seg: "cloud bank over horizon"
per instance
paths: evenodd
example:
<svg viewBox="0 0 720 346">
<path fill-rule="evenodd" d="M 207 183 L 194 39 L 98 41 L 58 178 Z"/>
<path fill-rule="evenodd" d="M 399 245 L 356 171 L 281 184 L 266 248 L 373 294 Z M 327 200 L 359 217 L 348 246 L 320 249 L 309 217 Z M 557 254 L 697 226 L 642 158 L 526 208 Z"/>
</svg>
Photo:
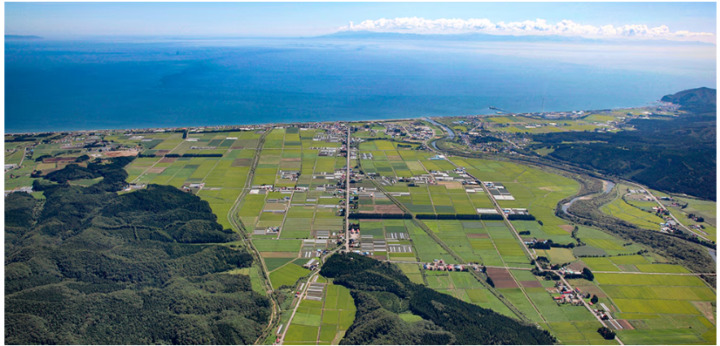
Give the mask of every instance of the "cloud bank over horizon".
<svg viewBox="0 0 720 346">
<path fill-rule="evenodd" d="M 340 27 L 338 31 L 363 31 L 389 33 L 436 34 L 459 34 L 476 33 L 496 35 L 523 35 L 580 37 L 598 39 L 632 39 L 655 40 L 692 41 L 698 42 L 715 43 L 715 34 L 706 32 L 672 31 L 665 25 L 652 27 L 642 24 L 630 24 L 619 26 L 608 25 L 596 26 L 578 23 L 571 20 L 564 20 L 554 23 L 549 23 L 543 19 L 528 20 L 520 22 L 499 22 L 495 23 L 488 19 L 460 19 L 454 18 L 428 19 L 416 17 L 400 17 L 392 19 L 383 18 L 375 20 L 365 20 L 358 24 L 351 22 L 347 25 Z"/>
</svg>

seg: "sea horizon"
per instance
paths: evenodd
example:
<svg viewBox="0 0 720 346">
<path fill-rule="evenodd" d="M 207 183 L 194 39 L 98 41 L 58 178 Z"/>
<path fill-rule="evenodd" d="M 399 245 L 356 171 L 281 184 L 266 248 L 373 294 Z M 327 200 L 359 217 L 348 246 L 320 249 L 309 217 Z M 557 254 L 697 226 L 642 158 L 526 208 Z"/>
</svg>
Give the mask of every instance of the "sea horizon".
<svg viewBox="0 0 720 346">
<path fill-rule="evenodd" d="M 258 38 L 252 37 L 189 39 L 148 37 L 144 38 L 79 40 L 16 39 L 6 40 L 6 133 L 50 132 L 145 128 L 161 128 L 394 119 L 494 114 L 493 106 L 511 113 L 524 113 L 629 108 L 646 106 L 666 95 L 682 90 L 705 86 L 715 88 L 715 46 L 651 42 L 638 48 L 610 42 L 526 41 L 520 42 L 425 39 L 421 37 L 399 38 L 357 37 Z"/>
</svg>

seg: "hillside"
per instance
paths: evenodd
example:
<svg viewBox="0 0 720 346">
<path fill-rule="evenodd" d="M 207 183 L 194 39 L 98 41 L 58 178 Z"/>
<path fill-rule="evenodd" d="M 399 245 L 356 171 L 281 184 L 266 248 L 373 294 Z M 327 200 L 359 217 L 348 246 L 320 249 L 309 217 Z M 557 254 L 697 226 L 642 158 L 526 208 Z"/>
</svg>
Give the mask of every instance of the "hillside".
<svg viewBox="0 0 720 346">
<path fill-rule="evenodd" d="M 346 344 L 541 344 L 555 343 L 555 339 L 547 332 L 530 325 L 526 325 L 488 309 L 461 301 L 453 297 L 411 282 L 402 272 L 391 264 L 354 254 L 336 255 L 329 258 L 319 274 L 334 279 L 334 283 L 350 288 L 357 307 L 355 321 L 349 329 L 341 343 Z M 420 321 L 411 323 L 402 321 L 396 314 L 408 310 L 424 319 Z"/>
<path fill-rule="evenodd" d="M 602 173 L 636 181 L 655 189 L 671 192 L 687 194 L 710 200 L 716 200 L 716 150 L 715 89 L 700 88 L 681 92 L 663 97 L 666 101 L 680 104 L 688 113 L 672 119 L 634 120 L 630 122 L 637 131 L 623 131 L 615 133 L 585 132 L 562 132 L 533 135 L 534 147 L 549 146 L 555 150 L 548 157 L 555 159 L 574 163 L 582 167 L 601 171 Z"/>
<path fill-rule="evenodd" d="M 670 95 L 665 95 L 660 101 L 681 105 L 683 110 L 685 110 L 696 113 L 715 113 L 716 109 L 716 89 L 712 89 L 705 87 L 687 90 L 686 90 Z"/>
<path fill-rule="evenodd" d="M 5 341 L 9 344 L 249 344 L 255 341 L 269 317 L 269 300 L 252 291 L 249 276 L 224 274 L 229 270 L 251 266 L 252 258 L 246 250 L 221 244 L 237 239 L 237 235 L 219 225 L 207 202 L 170 186 L 150 185 L 147 189 L 121 195 L 116 192 L 128 175 L 121 169 L 129 160 L 119 159 L 113 163 L 92 165 L 90 171 L 103 175 L 102 181 L 88 188 L 47 182 L 35 184 L 35 190 L 43 190 L 46 200 L 38 200 L 25 193 L 13 193 L 6 198 L 5 267 Z M 69 179 L 80 170 L 67 168 L 55 174 Z"/>
</svg>

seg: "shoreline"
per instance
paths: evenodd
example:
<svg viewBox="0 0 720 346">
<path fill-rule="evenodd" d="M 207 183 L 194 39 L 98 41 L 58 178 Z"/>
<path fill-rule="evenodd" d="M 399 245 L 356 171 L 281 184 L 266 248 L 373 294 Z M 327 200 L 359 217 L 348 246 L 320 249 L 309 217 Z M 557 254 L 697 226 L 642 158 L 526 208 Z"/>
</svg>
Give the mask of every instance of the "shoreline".
<svg viewBox="0 0 720 346">
<path fill-rule="evenodd" d="M 629 109 L 635 109 L 648 107 L 651 105 L 642 105 L 644 106 L 624 107 L 589 110 L 561 111 L 529 112 L 515 113 L 507 112 L 500 114 L 481 114 L 440 116 L 426 115 L 415 116 L 407 118 L 360 119 L 354 120 L 326 120 L 294 122 L 274 122 L 237 124 L 180 126 L 156 127 L 122 127 L 114 128 L 92 129 L 59 130 L 43 131 L 21 132 L 11 132 L 5 131 L 4 135 L 33 135 L 49 133 L 58 133 L 67 132 L 71 133 L 82 132 L 134 131 L 143 132 L 162 130 L 166 131 L 195 128 L 227 128 L 250 127 L 258 127 L 301 124 L 315 124 L 345 122 L 345 123 L 360 122 L 387 122 L 429 119 L 463 117 L 493 117 L 514 116 L 518 115 L 523 116 L 538 116 L 542 117 L 551 114 L 560 114 L 576 112 L 583 112 L 583 114 L 591 114 L 594 112 L 600 112 L 615 111 Z M 563 119 L 562 117 L 552 119 L 554 120 Z"/>
</svg>

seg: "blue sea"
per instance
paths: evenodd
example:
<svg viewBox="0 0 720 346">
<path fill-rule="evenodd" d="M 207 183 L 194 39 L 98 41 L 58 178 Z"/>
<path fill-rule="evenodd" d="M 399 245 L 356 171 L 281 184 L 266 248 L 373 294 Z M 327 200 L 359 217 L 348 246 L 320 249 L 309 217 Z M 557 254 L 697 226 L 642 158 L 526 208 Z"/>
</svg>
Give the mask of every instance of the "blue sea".
<svg viewBox="0 0 720 346">
<path fill-rule="evenodd" d="M 601 109 L 647 105 L 670 93 L 702 86 L 716 88 L 716 46 L 669 43 L 639 44 L 596 42 L 476 42 L 411 39 L 350 38 L 287 38 L 207 39 L 139 38 L 76 40 L 8 40 L 5 44 L 5 132 L 20 132 L 248 124 L 283 122 L 380 119 L 483 114 L 493 113 L 489 105 L 511 112 L 560 111 Z"/>
</svg>

